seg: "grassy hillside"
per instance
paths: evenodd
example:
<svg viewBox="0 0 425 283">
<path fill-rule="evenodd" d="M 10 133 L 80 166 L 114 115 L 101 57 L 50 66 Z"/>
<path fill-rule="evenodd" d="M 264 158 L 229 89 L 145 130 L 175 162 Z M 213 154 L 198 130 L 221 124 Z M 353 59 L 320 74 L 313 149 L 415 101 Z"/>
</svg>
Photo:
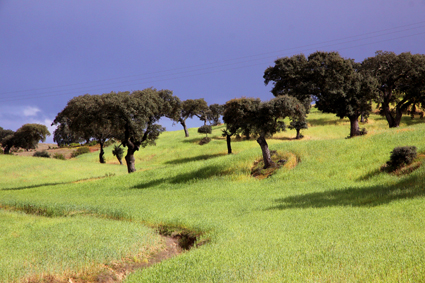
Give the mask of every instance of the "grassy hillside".
<svg viewBox="0 0 425 283">
<path fill-rule="evenodd" d="M 191 129 L 189 138 L 184 138 L 183 131 L 163 133 L 155 146 L 142 149 L 136 156 L 137 173 L 126 174 L 126 167 L 117 165 L 108 147 L 108 164 L 97 164 L 97 153 L 87 154 L 70 161 L 44 160 L 27 157 L 0 156 L 0 206 L 42 213 L 49 218 L 8 211 L 0 213 L 0 230 L 7 231 L 0 239 L 0 281 L 5 282 L 47 273 L 79 272 L 94 265 L 137 255 L 140 251 L 161 249 L 161 241 L 143 227 L 163 224 L 182 227 L 204 233 L 199 240 L 208 239 L 209 243 L 147 269 L 137 271 L 129 275 L 125 282 L 336 282 L 392 282 L 425 281 L 425 170 L 423 166 L 409 174 L 398 176 L 380 172 L 380 168 L 389 158 L 391 150 L 397 146 L 416 145 L 419 152 L 424 152 L 425 124 L 419 120 L 404 119 L 401 128 L 388 129 L 385 120 L 373 114 L 365 126 L 370 134 L 348 140 L 349 121 L 313 111 L 309 117 L 310 128 L 304 132 L 304 140 L 292 140 L 296 132 L 288 131 L 268 140 L 270 148 L 295 156 L 299 162 L 295 167 L 287 166 L 268 179 L 260 180 L 250 177 L 250 170 L 255 160 L 261 157 L 261 150 L 255 140 L 232 142 L 234 154 L 228 156 L 225 141 L 220 135 L 223 126 L 214 127 L 210 144 L 201 146 L 196 143 L 203 137 Z M 91 256 L 72 257 L 73 249 L 82 238 L 87 245 L 80 248 Z M 24 260 L 26 254 L 33 254 L 34 259 L 23 272 L 15 263 Z M 99 240 L 86 235 L 97 225 L 106 225 L 96 233 L 106 236 Z M 60 264 L 46 263 L 47 259 L 54 256 L 56 247 L 60 248 Z M 61 241 L 52 241 L 55 236 L 71 230 L 74 237 L 60 236 Z M 26 223 L 33 223 L 34 233 L 30 232 Z M 144 246 L 137 249 L 128 248 L 136 243 Z M 117 249 L 104 251 L 102 247 L 112 247 Z M 51 236 L 41 238 L 40 232 Z M 123 244 L 112 244 L 112 239 Z"/>
</svg>

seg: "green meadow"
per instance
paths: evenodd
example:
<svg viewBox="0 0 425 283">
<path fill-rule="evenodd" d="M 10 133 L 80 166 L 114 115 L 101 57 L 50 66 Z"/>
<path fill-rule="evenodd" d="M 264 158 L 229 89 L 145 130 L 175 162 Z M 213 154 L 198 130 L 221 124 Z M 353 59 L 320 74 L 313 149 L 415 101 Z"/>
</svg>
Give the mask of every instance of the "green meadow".
<svg viewBox="0 0 425 283">
<path fill-rule="evenodd" d="M 49 275 L 65 278 L 72 275 L 99 272 L 99 267 L 124 260 L 149 261 L 153 254 L 164 249 L 164 240 L 156 232 L 156 227 L 163 225 L 177 229 L 187 229 L 199 235 L 198 241 L 207 243 L 145 269 L 139 269 L 129 274 L 123 282 L 425 282 L 425 167 L 421 166 L 408 174 L 389 174 L 380 171 L 395 146 L 415 145 L 421 155 L 425 152 L 425 122 L 405 116 L 400 128 L 389 129 L 384 118 L 372 114 L 365 125 L 368 135 L 348 139 L 350 121 L 313 110 L 307 119 L 310 125 L 302 140 L 294 140 L 295 131 L 286 131 L 268 139 L 269 147 L 289 157 L 287 164 L 268 179 L 258 180 L 250 175 L 255 160 L 261 159 L 261 149 L 255 140 L 232 140 L 233 154 L 227 155 L 226 140 L 220 136 L 224 126 L 214 126 L 210 144 L 199 146 L 202 135 L 190 128 L 190 138 L 184 138 L 183 130 L 163 132 L 155 145 L 147 147 L 135 153 L 137 172 L 128 175 L 126 165 L 119 166 L 111 153 L 112 147 L 106 148 L 107 164 L 98 164 L 98 153 L 89 153 L 67 161 L 20 156 L 0 155 L 0 277 L 0 282 L 17 282 Z"/>
</svg>

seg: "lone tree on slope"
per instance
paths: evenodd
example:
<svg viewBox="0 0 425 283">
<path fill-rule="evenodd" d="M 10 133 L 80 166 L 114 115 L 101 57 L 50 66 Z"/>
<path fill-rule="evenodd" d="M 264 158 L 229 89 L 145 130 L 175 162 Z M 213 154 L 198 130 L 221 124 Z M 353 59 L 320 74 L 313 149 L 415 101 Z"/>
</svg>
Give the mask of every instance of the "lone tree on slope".
<svg viewBox="0 0 425 283">
<path fill-rule="evenodd" d="M 220 124 L 220 118 L 223 114 L 224 109 L 224 105 L 216 104 L 213 104 L 209 105 L 209 111 L 208 120 L 211 121 L 213 126 L 218 126 L 216 125 Z"/>
<path fill-rule="evenodd" d="M 174 118 L 175 121 L 180 123 L 183 126 L 185 134 L 185 137 L 189 137 L 189 135 L 186 124 L 186 120 L 189 118 L 193 118 L 195 116 L 204 121 L 204 125 L 205 124 L 207 119 L 205 115 L 205 118 L 204 115 L 208 113 L 209 109 L 207 104 L 203 98 L 199 99 L 188 99 L 180 103 L 180 113 L 178 117 Z"/>
<path fill-rule="evenodd" d="M 416 54 L 412 55 L 409 51 L 398 55 L 393 52 L 383 51 L 377 51 L 374 57 L 370 57 L 364 60 L 361 67 L 364 71 L 368 72 L 374 76 L 378 81 L 377 89 L 379 90 L 379 94 L 375 99 L 376 102 L 381 104 L 382 110 L 390 128 L 399 127 L 403 112 L 410 106 L 417 104 L 419 101 L 424 100 L 425 93 L 419 90 L 418 86 L 422 85 L 422 90 L 424 90 L 424 80 L 423 75 L 425 72 L 425 55 L 421 54 Z M 395 114 L 391 112 L 390 105 L 396 103 L 395 110 Z"/>
<path fill-rule="evenodd" d="M 289 126 L 287 127 L 290 129 L 295 129 L 296 131 L 296 135 L 295 139 L 300 139 L 303 137 L 300 132 L 301 129 L 308 129 L 308 125 L 305 119 L 303 118 L 301 119 L 295 119 L 291 121 Z"/>
<path fill-rule="evenodd" d="M 241 131 L 246 133 L 251 131 L 252 126 L 250 122 L 254 114 L 258 109 L 261 102 L 260 99 L 248 98 L 243 97 L 227 101 L 224 107 L 223 116 L 223 120 L 226 125 L 226 129 L 223 132 L 223 136 L 226 137 L 228 151 L 228 155 L 232 153 L 231 142 L 231 137 L 237 133 Z"/>
<path fill-rule="evenodd" d="M 53 125 L 58 125 L 59 131 L 55 131 L 54 140 L 62 140 L 67 137 L 70 139 L 75 139 L 79 140 L 83 139 L 88 141 L 92 138 L 98 142 L 100 146 L 99 159 L 100 163 L 105 163 L 104 154 L 104 145 L 107 140 L 113 137 L 113 127 L 111 121 L 108 117 L 108 113 L 105 111 L 106 95 L 91 95 L 87 94 L 81 96 L 75 97 L 69 101 L 66 107 L 56 117 L 52 124 Z M 68 135 L 65 134 L 69 131 Z"/>
<path fill-rule="evenodd" d="M 264 169 L 268 168 L 275 165 L 271 158 L 270 152 L 267 144 L 266 137 L 272 136 L 276 133 L 285 130 L 285 124 L 282 120 L 288 117 L 292 120 L 301 119 L 305 118 L 305 109 L 302 103 L 294 97 L 286 95 L 279 96 L 266 102 L 263 102 L 259 105 L 258 110 L 249 117 L 249 121 L 254 133 L 258 135 L 257 141 L 261 148 L 264 162 Z"/>
<path fill-rule="evenodd" d="M 167 90 L 158 90 L 150 88 L 129 93 L 125 92 L 105 94 L 105 110 L 108 114 L 108 118 L 113 126 L 113 137 L 121 142 L 124 147 L 127 147 L 127 153 L 125 157 L 127 165 L 128 173 L 136 172 L 134 153 L 142 147 L 149 145 L 155 145 L 155 140 L 166 129 L 157 123 L 161 117 L 165 117 L 176 120 L 181 110 L 178 105 L 180 101 L 177 97 L 173 96 L 171 91 Z"/>
</svg>

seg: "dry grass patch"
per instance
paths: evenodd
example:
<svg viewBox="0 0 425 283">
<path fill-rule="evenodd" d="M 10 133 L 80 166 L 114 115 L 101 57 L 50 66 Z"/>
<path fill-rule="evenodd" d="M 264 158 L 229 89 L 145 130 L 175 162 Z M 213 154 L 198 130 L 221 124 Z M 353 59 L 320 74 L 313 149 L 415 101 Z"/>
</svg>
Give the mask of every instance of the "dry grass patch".
<svg viewBox="0 0 425 283">
<path fill-rule="evenodd" d="M 296 167 L 299 161 L 299 160 L 295 154 L 288 152 L 270 151 L 271 156 L 272 160 L 275 164 L 275 166 L 272 166 L 266 169 L 263 169 L 264 163 L 262 158 L 256 160 L 251 170 L 251 175 L 256 178 L 261 180 L 267 178 L 271 176 L 279 169 L 283 168 L 292 169 Z"/>
</svg>

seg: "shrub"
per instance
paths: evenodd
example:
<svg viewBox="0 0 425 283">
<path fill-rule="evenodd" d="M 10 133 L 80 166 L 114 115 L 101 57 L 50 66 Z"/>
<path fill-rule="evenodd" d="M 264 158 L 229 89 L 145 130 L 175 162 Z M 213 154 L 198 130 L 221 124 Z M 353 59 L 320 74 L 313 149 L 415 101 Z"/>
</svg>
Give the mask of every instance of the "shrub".
<svg viewBox="0 0 425 283">
<path fill-rule="evenodd" d="M 69 144 L 69 147 L 77 147 L 82 146 L 78 143 L 73 143 Z"/>
<path fill-rule="evenodd" d="M 114 145 L 114 150 L 113 148 L 112 154 L 117 157 L 118 161 L 119 161 L 121 165 L 122 164 L 122 160 L 124 153 L 124 151 L 120 146 Z"/>
<path fill-rule="evenodd" d="M 396 169 L 404 165 L 408 165 L 411 164 L 416 157 L 417 155 L 417 151 L 416 153 L 417 148 L 414 146 L 405 146 L 403 147 L 398 147 L 394 148 L 392 152 L 391 151 L 390 161 L 387 161 L 387 165 L 392 169 Z"/>
<path fill-rule="evenodd" d="M 65 160 L 65 156 L 64 155 L 59 153 L 55 153 L 53 156 L 53 158 L 61 160 Z"/>
<path fill-rule="evenodd" d="M 72 152 L 71 156 L 74 157 L 78 156 L 82 154 L 89 153 L 90 151 L 91 150 L 87 147 L 81 147 L 79 148 L 73 152 Z"/>
<path fill-rule="evenodd" d="M 95 140 L 94 140 L 90 142 L 89 141 L 88 146 L 95 146 L 98 142 Z"/>
<path fill-rule="evenodd" d="M 50 158 L 50 154 L 45 150 L 41 151 L 38 151 L 33 154 L 34 157 L 41 157 Z"/>
<path fill-rule="evenodd" d="M 198 133 L 204 134 L 208 135 L 206 134 L 211 134 L 212 132 L 212 127 L 208 125 L 205 125 L 198 128 Z"/>
</svg>

